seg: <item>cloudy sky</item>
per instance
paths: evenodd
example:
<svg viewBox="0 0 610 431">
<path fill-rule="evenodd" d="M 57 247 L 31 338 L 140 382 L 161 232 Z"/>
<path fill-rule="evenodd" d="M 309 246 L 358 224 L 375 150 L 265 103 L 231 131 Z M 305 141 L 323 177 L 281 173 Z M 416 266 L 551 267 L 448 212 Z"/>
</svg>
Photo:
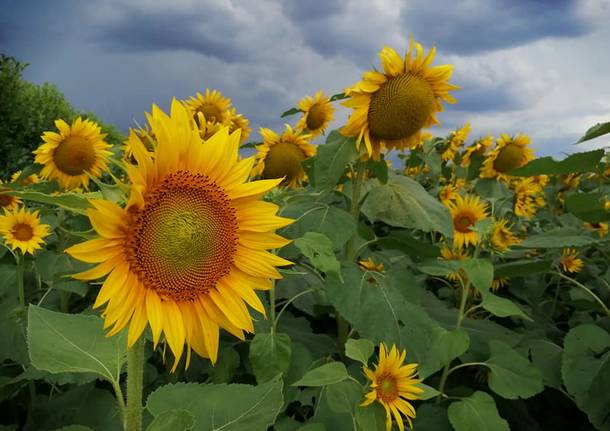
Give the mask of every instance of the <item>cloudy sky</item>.
<svg viewBox="0 0 610 431">
<path fill-rule="evenodd" d="M 135 120 L 140 121 L 153 102 L 167 107 L 172 97 L 185 98 L 207 87 L 221 90 L 250 119 L 254 130 L 261 126 L 279 128 L 284 121 L 278 114 L 295 105 L 301 97 L 321 89 L 331 95 L 356 82 L 363 71 L 378 65 L 376 54 L 385 44 L 404 52 L 411 34 L 427 48 L 433 44 L 438 48 L 437 64 L 450 63 L 455 65 L 454 83 L 463 87 L 456 95 L 459 103 L 440 115 L 442 125 L 432 130 L 439 136 L 469 120 L 473 127 L 473 135 L 523 132 L 531 135 L 539 155 L 555 155 L 610 144 L 610 139 L 600 138 L 585 146 L 575 147 L 571 144 L 591 125 L 610 120 L 610 57 L 607 53 L 610 36 L 610 0 L 317 0 L 313 1 L 297 0 L 102 0 L 98 1 L 56 0 L 0 0 L 0 51 L 31 64 L 24 77 L 36 83 L 47 81 L 56 84 L 76 108 L 96 112 L 102 119 L 126 130 Z M 347 111 L 339 112 L 338 123 L 345 120 Z"/>
</svg>

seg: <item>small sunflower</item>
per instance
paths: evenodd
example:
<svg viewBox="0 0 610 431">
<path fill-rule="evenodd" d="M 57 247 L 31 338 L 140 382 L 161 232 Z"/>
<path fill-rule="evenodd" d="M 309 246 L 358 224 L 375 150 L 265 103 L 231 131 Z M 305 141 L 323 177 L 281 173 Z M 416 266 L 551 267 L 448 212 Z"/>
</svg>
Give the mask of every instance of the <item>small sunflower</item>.
<svg viewBox="0 0 610 431">
<path fill-rule="evenodd" d="M 508 285 L 509 279 L 508 277 L 497 277 L 499 278 L 494 278 L 492 282 L 491 289 L 494 293 L 501 289 Z"/>
<path fill-rule="evenodd" d="M 34 151 L 36 163 L 43 165 L 39 175 L 44 179 L 56 179 L 64 189 L 75 189 L 81 186 L 87 190 L 90 176 L 100 177 L 104 171 L 108 171 L 107 158 L 113 154 L 109 151 L 111 146 L 103 140 L 106 135 L 102 133 L 99 125 L 87 119 L 83 120 L 79 117 L 70 125 L 61 119 L 54 121 L 59 133 L 48 131 L 41 135 L 44 143 Z"/>
<path fill-rule="evenodd" d="M 565 272 L 574 273 L 580 272 L 584 265 L 583 260 L 579 258 L 579 252 L 572 248 L 567 248 L 562 250 L 562 255 L 559 262 Z"/>
<path fill-rule="evenodd" d="M 227 118 L 226 123 L 229 127 L 231 133 L 239 129 L 241 133 L 240 143 L 245 143 L 248 139 L 252 130 L 249 126 L 249 120 L 243 115 L 237 112 L 236 108 L 230 108 L 227 112 Z"/>
<path fill-rule="evenodd" d="M 147 151 L 148 151 L 152 154 L 154 153 L 154 149 L 156 145 L 156 140 L 149 126 L 145 125 L 144 127 L 139 127 L 135 129 L 132 129 L 133 131 L 144 145 Z M 123 159 L 131 163 L 136 163 L 135 159 L 133 155 L 133 151 L 130 145 L 133 140 L 127 139 L 124 142 L 122 147 Z"/>
<path fill-rule="evenodd" d="M 12 174 L 11 178 L 11 182 L 16 183 L 20 185 L 25 187 L 30 185 L 39 183 L 41 181 L 40 180 L 37 174 L 31 174 L 24 178 L 20 179 L 19 179 L 22 173 L 21 169 Z"/>
<path fill-rule="evenodd" d="M 292 187 L 298 187 L 306 177 L 301 164 L 306 159 L 316 154 L 316 146 L 309 144 L 310 135 L 306 134 L 302 134 L 299 130 L 293 130 L 289 125 L 285 125 L 285 132 L 280 136 L 275 132 L 266 128 L 261 128 L 260 133 L 264 140 L 262 145 L 257 146 L 257 163 L 253 171 L 253 175 L 259 175 L 266 179 L 284 178 L 281 185 Z"/>
<path fill-rule="evenodd" d="M 513 186 L 515 195 L 514 200 L 514 213 L 518 216 L 528 218 L 532 218 L 537 212 L 539 207 L 544 206 L 545 202 L 542 193 L 542 188 L 536 180 L 532 177 L 527 177 L 513 182 Z"/>
<path fill-rule="evenodd" d="M 417 386 L 422 381 L 417 376 L 417 363 L 403 365 L 406 357 L 406 350 L 399 352 L 394 344 L 388 353 L 385 343 L 381 343 L 379 349 L 379 359 L 373 371 L 365 366 L 363 370 L 370 383 L 371 391 L 366 394 L 362 406 L 367 406 L 376 401 L 382 405 L 386 412 L 386 431 L 391 431 L 393 418 L 396 422 L 400 431 L 404 431 L 404 425 L 403 414 L 412 429 L 413 425 L 412 420 L 416 418 L 416 413 L 410 401 L 419 399 L 423 389 Z"/>
<path fill-rule="evenodd" d="M 440 259 L 445 260 L 463 260 L 469 258 L 470 256 L 468 252 L 461 248 L 457 248 L 450 249 L 447 245 L 443 245 L 440 251 L 441 255 Z M 453 281 L 458 281 L 461 277 L 465 280 L 466 274 L 462 272 L 456 271 L 457 272 L 450 273 L 447 277 L 448 280 Z"/>
<path fill-rule="evenodd" d="M 439 123 L 435 114 L 443 110 L 442 100 L 455 104 L 455 99 L 448 92 L 458 88 L 448 82 L 453 72 L 453 65 L 431 66 L 436 51 L 433 47 L 426 56 L 421 45 L 411 40 L 409 48 L 404 59 L 392 48 L 384 47 L 379 54 L 383 73 L 375 70 L 364 73 L 360 82 L 345 90 L 345 94 L 351 97 L 342 104 L 354 110 L 351 114 L 346 125 L 342 129 L 343 135 L 357 137 L 356 143 L 358 150 L 363 139 L 366 147 L 367 155 L 377 160 L 384 149 L 415 147 L 421 140 L 421 129 Z"/>
<path fill-rule="evenodd" d="M 478 196 L 472 195 L 468 195 L 464 197 L 458 195 L 455 200 L 448 203 L 447 206 L 449 209 L 452 217 L 454 229 L 454 247 L 462 247 L 470 244 L 475 245 L 480 241 L 479 234 L 471 229 L 479 221 L 487 218 L 487 204 L 481 202 Z"/>
<path fill-rule="evenodd" d="M 442 187 L 439 192 L 439 199 L 444 205 L 448 205 L 452 201 L 456 200 L 457 196 L 459 196 L 458 189 L 455 185 L 451 184 Z"/>
<path fill-rule="evenodd" d="M 0 209 L 11 210 L 16 208 L 22 203 L 21 199 L 8 193 L 6 193 L 12 190 L 2 186 L 3 182 L 0 178 Z"/>
<path fill-rule="evenodd" d="M 522 134 L 518 134 L 512 137 L 507 134 L 503 134 L 498 139 L 495 147 L 484 160 L 481 171 L 481 178 L 495 178 L 506 181 L 510 178 L 507 172 L 525 165 L 535 158 L 533 150 L 530 147 L 531 141 L 529 137 Z"/>
<path fill-rule="evenodd" d="M 603 237 L 607 235 L 609 231 L 609 225 L 606 223 L 601 222 L 597 223 L 591 223 L 585 222 L 584 224 L 585 228 L 596 231 L 598 233 L 599 237 Z"/>
<path fill-rule="evenodd" d="M 449 135 L 448 140 L 447 146 L 442 155 L 442 160 L 446 161 L 453 160 L 459 149 L 464 143 L 468 137 L 471 129 L 470 123 L 466 123 L 463 127 L 454 131 Z"/>
<path fill-rule="evenodd" d="M 35 250 L 43 248 L 41 246 L 44 242 L 44 238 L 49 235 L 49 226 L 40 222 L 38 211 L 31 212 L 23 208 L 6 211 L 4 215 L 0 216 L 0 233 L 3 237 L 6 244 L 13 250 L 20 249 L 23 254 L 28 253 L 33 254 Z"/>
<path fill-rule="evenodd" d="M 88 216 L 99 237 L 67 248 L 66 252 L 78 260 L 98 265 L 74 276 L 79 280 L 94 280 L 106 276 L 93 307 L 106 306 L 103 315 L 111 336 L 128 326 L 128 345 L 132 346 L 150 324 L 155 347 L 163 334 L 175 357 L 174 370 L 186 347 L 187 366 L 192 350 L 216 362 L 220 327 L 243 340 L 245 332 L 255 331 L 247 305 L 263 314 L 265 310 L 255 291 L 271 289 L 271 279 L 282 278 L 276 267 L 291 263 L 266 250 L 282 247 L 289 242 L 273 232 L 293 221 L 276 216 L 278 206 L 260 199 L 282 180 L 246 181 L 254 163 L 254 157 L 238 160 L 239 131 L 230 134 L 226 127 L 208 140 L 202 141 L 199 131 L 193 128 L 191 115 L 180 102 L 173 100 L 169 116 L 155 106 L 147 117 L 158 143 L 152 156 L 133 130 L 129 137 L 137 164 L 126 166 L 132 188 L 125 208 L 106 200 L 92 200 Z"/>
<path fill-rule="evenodd" d="M 464 150 L 461 156 L 461 166 L 466 167 L 470 166 L 472 159 L 475 155 L 484 155 L 488 149 L 493 145 L 494 139 L 492 136 L 486 136 L 481 138 L 476 141 L 471 145 Z"/>
<path fill-rule="evenodd" d="M 576 188 L 579 186 L 581 179 L 581 175 L 576 173 L 571 173 L 560 177 L 563 184 L 563 188 L 562 186 L 561 190 L 564 191 Z"/>
<path fill-rule="evenodd" d="M 296 125 L 296 129 L 306 130 L 313 138 L 323 133 L 329 124 L 334 118 L 334 113 L 335 109 L 330 100 L 322 91 L 318 91 L 314 97 L 307 96 L 300 101 L 297 106 L 304 113 Z"/>
<path fill-rule="evenodd" d="M 492 228 L 490 239 L 491 245 L 498 251 L 503 252 L 513 245 L 517 244 L 521 241 L 513 234 L 508 225 L 508 220 L 502 219 L 495 222 Z"/>
<path fill-rule="evenodd" d="M 205 95 L 199 92 L 188 100 L 184 102 L 199 127 L 202 128 L 201 116 L 197 115 L 202 113 L 205 122 L 214 124 L 215 123 L 224 124 L 227 118 L 228 111 L 231 107 L 231 100 L 225 97 L 217 90 L 210 90 L 206 88 Z"/>
<path fill-rule="evenodd" d="M 367 271 L 379 272 L 383 272 L 385 268 L 383 262 L 378 263 L 380 264 L 375 263 L 371 256 L 370 258 L 369 256 L 366 260 L 361 260 L 357 263 L 362 270 Z"/>
</svg>

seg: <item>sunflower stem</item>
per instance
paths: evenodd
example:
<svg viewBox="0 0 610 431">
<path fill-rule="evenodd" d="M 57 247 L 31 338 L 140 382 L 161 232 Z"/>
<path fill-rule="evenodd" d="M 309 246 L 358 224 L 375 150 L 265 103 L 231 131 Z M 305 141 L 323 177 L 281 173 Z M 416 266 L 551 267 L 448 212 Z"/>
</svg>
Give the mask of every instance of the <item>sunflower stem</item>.
<svg viewBox="0 0 610 431">
<path fill-rule="evenodd" d="M 559 277 L 571 282 L 575 285 L 583 290 L 589 294 L 602 308 L 606 314 L 606 315 L 610 316 L 610 310 L 605 304 L 594 292 L 584 285 L 576 280 L 570 277 L 566 276 L 560 272 L 555 272 Z"/>
<path fill-rule="evenodd" d="M 25 267 L 24 256 L 22 252 L 16 251 L 15 256 L 16 261 L 17 281 L 17 286 L 19 302 L 22 308 L 25 308 L 26 304 L 25 294 L 24 279 L 24 271 Z"/>
<path fill-rule="evenodd" d="M 358 161 L 356 165 L 356 170 L 354 179 L 352 183 L 352 194 L 350 212 L 356 225 L 358 225 L 359 221 L 361 194 L 362 184 L 363 184 L 366 172 L 366 162 Z M 355 242 L 357 234 L 354 234 L 347 243 L 346 250 L 346 258 L 350 261 L 354 259 L 356 254 L 355 251 Z"/>
<path fill-rule="evenodd" d="M 275 288 L 275 284 L 273 281 L 273 285 L 272 287 L 269 291 L 270 311 L 271 329 L 271 334 L 274 334 L 276 331 L 276 303 Z"/>
<path fill-rule="evenodd" d="M 125 431 L 142 431 L 142 415 L 143 381 L 144 355 L 145 338 L 142 336 L 132 347 L 128 349 L 127 356 L 127 402 L 125 418 Z"/>
</svg>

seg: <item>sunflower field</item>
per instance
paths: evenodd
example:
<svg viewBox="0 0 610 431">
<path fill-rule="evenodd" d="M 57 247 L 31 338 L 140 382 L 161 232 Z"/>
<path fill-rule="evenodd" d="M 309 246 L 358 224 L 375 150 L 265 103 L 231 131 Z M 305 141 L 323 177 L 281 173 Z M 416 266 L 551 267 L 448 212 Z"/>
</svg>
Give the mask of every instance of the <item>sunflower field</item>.
<svg viewBox="0 0 610 431">
<path fill-rule="evenodd" d="M 403 56 L 387 46 L 379 52 L 380 68 L 364 72 L 361 80 L 331 97 L 319 91 L 282 114 L 289 123 L 282 130 L 260 129 L 261 142 L 250 142 L 250 123 L 220 91 L 206 89 L 187 100 L 172 100 L 167 112 L 154 104 L 145 119 L 117 144 L 91 116 L 60 117 L 40 135 L 31 154 L 0 185 L 0 430 L 126 431 L 393 431 L 610 430 L 610 160 L 603 149 L 571 154 L 560 160 L 536 156 L 527 133 L 472 137 L 469 123 L 445 136 L 433 136 L 446 104 L 459 102 L 459 87 L 451 82 L 452 65 L 434 65 L 435 51 L 412 41 Z M 610 122 L 584 130 L 583 142 L 610 133 Z M 351 110 L 346 123 L 331 131 L 337 103 Z"/>
</svg>

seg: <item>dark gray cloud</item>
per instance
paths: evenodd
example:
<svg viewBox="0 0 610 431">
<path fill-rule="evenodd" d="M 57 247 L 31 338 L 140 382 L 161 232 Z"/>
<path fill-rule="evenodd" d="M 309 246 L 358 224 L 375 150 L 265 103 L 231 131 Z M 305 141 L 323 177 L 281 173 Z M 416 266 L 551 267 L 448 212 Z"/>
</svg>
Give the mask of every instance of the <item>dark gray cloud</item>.
<svg viewBox="0 0 610 431">
<path fill-rule="evenodd" d="M 522 45 L 547 37 L 571 37 L 583 35 L 587 32 L 587 27 L 577 12 L 577 2 L 573 0 L 485 0 L 445 2 L 446 1 L 432 2 L 425 0 L 411 0 L 402 12 L 402 19 L 409 32 L 428 45 L 434 44 L 442 48 L 444 52 L 469 55 Z"/>
</svg>

